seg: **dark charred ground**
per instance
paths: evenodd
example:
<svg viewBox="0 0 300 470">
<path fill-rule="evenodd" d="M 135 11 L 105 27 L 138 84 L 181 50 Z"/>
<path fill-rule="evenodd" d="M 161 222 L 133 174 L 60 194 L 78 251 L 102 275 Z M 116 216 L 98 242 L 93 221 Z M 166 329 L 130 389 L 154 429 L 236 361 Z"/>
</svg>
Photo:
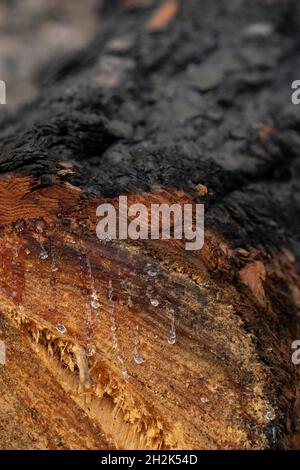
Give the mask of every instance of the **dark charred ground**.
<svg viewBox="0 0 300 470">
<path fill-rule="evenodd" d="M 269 253 L 276 253 L 283 248 L 290 248 L 300 263 L 299 236 L 300 230 L 300 108 L 291 104 L 291 82 L 300 78 L 300 9 L 298 0 L 232 0 L 224 2 L 216 0 L 189 0 L 180 3 L 177 15 L 164 29 L 152 32 L 145 25 L 160 2 L 151 1 L 131 8 L 123 8 L 122 2 L 113 1 L 103 2 L 99 32 L 86 48 L 50 65 L 40 76 L 40 94 L 35 100 L 12 113 L 3 113 L 1 118 L 0 145 L 0 172 L 35 176 L 38 187 L 51 185 L 56 180 L 67 181 L 83 190 L 83 197 L 103 196 L 107 197 L 147 190 L 157 186 L 170 186 L 190 192 L 197 198 L 197 184 L 205 185 L 209 190 L 205 198 L 206 226 L 216 227 L 234 247 L 261 248 Z M 287 304 L 283 310 L 290 314 L 289 321 L 296 330 L 294 309 Z"/>
</svg>

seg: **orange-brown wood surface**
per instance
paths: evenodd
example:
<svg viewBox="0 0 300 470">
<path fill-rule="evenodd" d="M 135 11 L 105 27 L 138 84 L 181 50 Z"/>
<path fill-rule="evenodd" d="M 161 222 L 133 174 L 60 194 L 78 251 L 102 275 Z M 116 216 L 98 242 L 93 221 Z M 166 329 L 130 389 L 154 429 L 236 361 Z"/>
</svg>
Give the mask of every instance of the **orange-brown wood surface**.
<svg viewBox="0 0 300 470">
<path fill-rule="evenodd" d="M 9 329 L 6 333 L 8 361 L 1 379 L 2 404 L 9 414 L 15 399 L 20 421 L 25 428 L 24 446 L 57 448 L 61 446 L 103 448 L 109 444 L 98 435 L 100 428 L 112 446 L 119 448 L 265 448 L 268 444 L 268 433 L 281 440 L 280 431 L 273 424 L 280 416 L 294 390 L 295 383 L 285 383 L 285 398 L 276 398 L 276 380 L 283 381 L 281 374 L 274 380 L 270 367 L 264 367 L 259 346 L 245 326 L 256 317 L 260 324 L 259 340 L 264 342 L 264 355 L 275 365 L 280 354 L 288 369 L 290 351 L 269 331 L 269 321 L 276 322 L 276 314 L 272 309 L 270 297 L 276 288 L 292 305 L 299 304 L 299 291 L 295 287 L 296 276 L 291 253 L 278 253 L 273 259 L 260 251 L 230 250 L 225 241 L 214 231 L 207 229 L 205 233 L 205 247 L 199 252 L 185 252 L 182 240 L 164 241 L 100 241 L 96 235 L 96 208 L 101 201 L 97 199 L 85 200 L 77 189 L 67 184 L 54 184 L 38 190 L 35 181 L 25 177 L 11 176 L 1 180 L 0 201 L 1 240 L 0 249 L 0 290 L 1 312 Z M 153 202 L 191 202 L 191 197 L 169 188 L 128 197 L 129 202 L 142 202 L 147 205 Z M 20 400 L 23 393 L 25 401 L 36 400 L 37 412 L 45 422 L 45 428 L 49 429 L 54 421 L 58 437 L 48 430 L 43 434 L 38 424 Z M 13 448 L 18 445 L 10 428 L 2 446 Z M 81 408 L 84 413 L 78 421 L 84 430 L 72 424 Z M 17 388 L 8 385 L 17 378 Z M 286 282 L 285 289 L 281 284 L 283 278 Z M 109 201 L 117 205 L 116 199 Z"/>
</svg>

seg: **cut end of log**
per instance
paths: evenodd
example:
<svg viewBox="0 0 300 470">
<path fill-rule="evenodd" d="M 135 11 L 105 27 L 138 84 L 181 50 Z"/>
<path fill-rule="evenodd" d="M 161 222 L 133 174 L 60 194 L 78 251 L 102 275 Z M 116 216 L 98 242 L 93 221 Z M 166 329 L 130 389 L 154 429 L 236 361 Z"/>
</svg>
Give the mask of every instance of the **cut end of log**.
<svg viewBox="0 0 300 470">
<path fill-rule="evenodd" d="M 59 184 L 40 189 L 28 178 L 14 177 L 1 181 L 0 204 L 1 238 L 0 291 L 1 311 L 28 339 L 36 351 L 36 358 L 54 373 L 62 387 L 71 393 L 74 399 L 98 424 L 118 448 L 178 449 L 243 448 L 268 448 L 273 428 L 280 414 L 270 382 L 270 372 L 260 361 L 252 336 L 246 332 L 244 315 L 254 318 L 262 307 L 261 290 L 270 269 L 260 261 L 251 261 L 251 254 L 244 253 L 245 266 L 239 274 L 246 289 L 237 290 L 231 283 L 233 260 L 239 253 L 226 248 L 226 242 L 213 230 L 207 229 L 205 247 L 198 253 L 185 252 L 182 240 L 170 240 L 167 244 L 160 240 L 124 241 L 99 241 L 96 236 L 96 208 L 102 201 L 95 199 L 87 201 L 81 198 L 81 194 L 69 185 Z M 129 201 L 148 205 L 152 202 L 191 202 L 191 196 L 169 188 L 148 194 L 130 195 Z"/>
</svg>

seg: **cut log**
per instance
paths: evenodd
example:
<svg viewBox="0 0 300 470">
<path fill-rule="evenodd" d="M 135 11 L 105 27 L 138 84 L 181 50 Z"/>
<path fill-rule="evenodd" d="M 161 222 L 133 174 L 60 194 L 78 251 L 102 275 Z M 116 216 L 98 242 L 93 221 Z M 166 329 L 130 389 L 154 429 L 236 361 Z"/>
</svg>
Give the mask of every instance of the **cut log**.
<svg viewBox="0 0 300 470">
<path fill-rule="evenodd" d="M 22 438 L 11 425 L 1 431 L 0 448 L 237 449 L 297 448 L 300 412 L 297 397 L 299 372 L 292 362 L 292 342 L 299 337 L 300 282 L 299 277 L 299 119 L 297 109 L 289 104 L 290 74 L 300 72 L 297 47 L 297 1 L 251 2 L 244 0 L 228 2 L 190 0 L 183 2 L 141 2 L 141 6 L 126 2 L 113 12 L 107 5 L 103 12 L 104 23 L 94 41 L 80 55 L 52 69 L 44 79 L 45 89 L 37 100 L 10 116 L 0 133 L 0 293 L 1 333 L 6 344 L 7 364 L 1 367 L 0 384 L 1 396 L 18 383 L 8 401 L 1 400 L 1 413 L 7 413 L 22 426 Z M 186 251 L 184 240 L 98 240 L 96 208 L 105 201 L 117 207 L 119 195 L 127 195 L 129 203 L 205 204 L 205 244 L 200 251 Z M 37 411 L 40 420 L 30 415 L 30 409 Z"/>
</svg>

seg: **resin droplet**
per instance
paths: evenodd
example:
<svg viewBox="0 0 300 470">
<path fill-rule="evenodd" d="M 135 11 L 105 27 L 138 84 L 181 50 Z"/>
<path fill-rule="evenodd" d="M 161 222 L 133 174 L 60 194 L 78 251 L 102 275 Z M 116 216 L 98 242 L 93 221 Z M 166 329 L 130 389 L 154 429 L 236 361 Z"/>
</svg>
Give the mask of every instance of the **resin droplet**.
<svg viewBox="0 0 300 470">
<path fill-rule="evenodd" d="M 176 340 L 176 334 L 175 332 L 171 332 L 168 338 L 168 343 L 172 345 L 175 344 Z"/>
<path fill-rule="evenodd" d="M 275 444 L 276 444 L 277 440 L 277 436 L 276 427 L 274 426 L 272 426 L 272 443 Z"/>
<path fill-rule="evenodd" d="M 108 297 L 110 308 L 110 316 L 111 326 L 110 328 L 112 333 L 111 335 L 111 339 L 112 347 L 115 351 L 116 357 L 120 365 L 120 369 L 123 377 L 127 382 L 129 378 L 129 377 L 128 373 L 127 373 L 123 357 L 122 356 L 119 351 L 119 345 L 117 335 L 117 326 L 115 314 L 115 307 L 113 299 L 114 289 L 113 290 L 112 280 L 109 280 L 108 285 Z"/>
<path fill-rule="evenodd" d="M 100 305 L 100 304 L 98 300 L 97 296 L 93 296 L 92 294 L 91 307 L 94 309 L 99 309 Z"/>
<path fill-rule="evenodd" d="M 152 270 L 148 270 L 147 272 L 148 276 L 152 277 L 156 277 L 158 273 L 157 272 Z"/>
<path fill-rule="evenodd" d="M 44 260 L 48 258 L 48 253 L 46 251 L 42 251 L 39 256 L 41 260 Z"/>
<path fill-rule="evenodd" d="M 95 348 L 91 345 L 88 345 L 86 351 L 87 356 L 90 357 L 94 355 L 96 351 L 95 352 Z"/>
<path fill-rule="evenodd" d="M 115 309 L 113 300 L 113 289 L 112 282 L 113 281 L 109 280 L 108 287 L 108 298 L 110 306 L 110 318 L 111 324 L 110 328 L 112 333 L 112 345 L 114 349 L 118 350 L 118 340 L 116 334 L 117 328 L 115 316 Z"/>
<path fill-rule="evenodd" d="M 62 324 L 58 324 L 56 327 L 57 331 L 58 331 L 62 334 L 64 334 L 66 331 L 66 327 Z"/>
<path fill-rule="evenodd" d="M 171 326 L 168 339 L 168 343 L 172 345 L 175 344 L 176 340 L 176 336 L 175 319 L 175 313 L 173 309 L 171 311 Z"/>
<path fill-rule="evenodd" d="M 46 227 L 46 225 L 44 221 L 43 220 L 40 220 L 36 221 L 35 225 L 35 229 L 37 233 L 43 233 Z"/>
<path fill-rule="evenodd" d="M 269 421 L 272 421 L 274 418 L 274 414 L 272 410 L 268 410 L 270 411 L 267 411 L 266 415 L 266 419 Z"/>
<path fill-rule="evenodd" d="M 156 299 L 150 299 L 150 302 L 153 307 L 157 307 L 159 305 L 159 301 Z"/>
<path fill-rule="evenodd" d="M 266 412 L 265 416 L 266 420 L 270 422 L 275 420 L 276 416 L 275 411 L 271 404 L 269 403 L 267 403 Z"/>
<path fill-rule="evenodd" d="M 133 306 L 133 302 L 130 294 L 128 297 L 127 304 L 129 308 L 132 308 Z"/>
<path fill-rule="evenodd" d="M 139 355 L 141 354 L 136 353 L 134 356 L 134 362 L 138 365 L 142 364 L 143 362 L 143 360 L 141 356 Z"/>
<path fill-rule="evenodd" d="M 126 382 L 129 380 L 129 376 L 126 370 L 122 370 L 122 375 Z"/>
<path fill-rule="evenodd" d="M 134 346 L 135 344 L 134 350 L 134 354 L 133 358 L 134 362 L 138 365 L 142 364 L 144 362 L 142 357 L 140 353 L 140 342 L 139 331 L 139 327 L 140 326 L 136 325 L 135 329 L 135 333 Z"/>
<path fill-rule="evenodd" d="M 91 301 L 90 303 L 92 308 L 94 309 L 98 309 L 100 306 L 100 304 L 98 300 L 98 296 L 95 289 L 95 283 L 92 270 L 91 264 L 90 260 L 88 256 L 86 256 L 86 263 L 90 280 L 90 285 L 92 294 L 91 295 Z"/>
<path fill-rule="evenodd" d="M 25 223 L 24 219 L 18 219 L 15 223 L 14 225 L 17 232 L 22 232 L 25 228 Z"/>
<path fill-rule="evenodd" d="M 40 259 L 44 260 L 48 258 L 48 253 L 43 244 L 40 240 L 39 242 L 41 249 L 40 256 L 39 254 Z"/>
<path fill-rule="evenodd" d="M 112 301 L 113 289 L 112 284 L 112 280 L 109 280 L 108 287 L 108 297 L 109 301 Z"/>
<path fill-rule="evenodd" d="M 53 246 L 51 248 L 51 271 L 54 272 L 58 271 L 58 268 L 56 264 L 55 254 Z"/>
<path fill-rule="evenodd" d="M 115 335 L 113 335 L 112 338 L 112 345 L 113 349 L 117 350 L 118 348 L 118 343 L 117 339 Z M 112 331 L 114 331 L 113 329 Z"/>
</svg>

